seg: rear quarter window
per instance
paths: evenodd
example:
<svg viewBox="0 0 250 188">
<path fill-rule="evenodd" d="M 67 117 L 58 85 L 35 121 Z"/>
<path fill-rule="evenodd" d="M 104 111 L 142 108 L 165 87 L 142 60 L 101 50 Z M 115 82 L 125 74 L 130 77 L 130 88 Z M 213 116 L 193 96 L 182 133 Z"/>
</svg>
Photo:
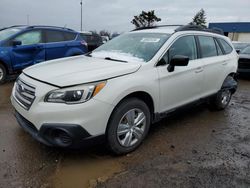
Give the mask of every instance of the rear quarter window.
<svg viewBox="0 0 250 188">
<path fill-rule="evenodd" d="M 71 41 L 75 39 L 76 37 L 76 33 L 68 32 L 66 32 L 64 33 L 65 41 Z"/>
<path fill-rule="evenodd" d="M 230 46 L 232 45 L 230 45 L 223 39 L 220 38 L 218 39 L 224 50 L 225 54 L 230 54 L 233 50 L 234 49 Z"/>
<path fill-rule="evenodd" d="M 217 50 L 218 56 L 223 55 L 223 52 L 221 48 L 216 39 L 215 38 L 215 42 Z"/>
</svg>

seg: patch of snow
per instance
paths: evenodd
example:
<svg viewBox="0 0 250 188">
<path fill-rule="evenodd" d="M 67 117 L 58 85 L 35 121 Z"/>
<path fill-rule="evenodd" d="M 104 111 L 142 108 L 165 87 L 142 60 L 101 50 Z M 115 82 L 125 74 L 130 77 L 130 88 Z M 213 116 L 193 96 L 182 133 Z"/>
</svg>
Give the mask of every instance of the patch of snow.
<svg viewBox="0 0 250 188">
<path fill-rule="evenodd" d="M 127 53 L 116 51 L 96 51 L 98 52 L 93 52 L 91 53 L 92 57 L 99 58 L 104 58 L 108 57 L 114 59 L 130 62 L 145 62 L 144 59 L 136 57 L 129 53 Z"/>
</svg>

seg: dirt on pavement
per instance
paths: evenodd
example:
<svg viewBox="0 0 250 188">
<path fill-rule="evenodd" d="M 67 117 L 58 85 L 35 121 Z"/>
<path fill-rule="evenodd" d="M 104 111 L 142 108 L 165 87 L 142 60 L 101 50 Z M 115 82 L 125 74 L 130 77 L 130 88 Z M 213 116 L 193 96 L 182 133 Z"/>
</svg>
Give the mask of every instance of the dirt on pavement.
<svg viewBox="0 0 250 188">
<path fill-rule="evenodd" d="M 250 79 L 241 79 L 239 83 L 239 88 L 237 92 L 233 97 L 230 106 L 224 111 L 217 112 L 208 110 L 206 105 L 195 106 L 175 113 L 167 118 L 152 126 L 149 134 L 144 143 L 133 153 L 123 156 L 113 156 L 107 151 L 103 145 L 91 148 L 74 151 L 47 147 L 37 142 L 28 134 L 21 129 L 17 123 L 13 115 L 13 108 L 11 107 L 9 99 L 13 82 L 8 83 L 0 86 L 0 187 L 96 187 L 209 187 L 250 187 Z"/>
</svg>

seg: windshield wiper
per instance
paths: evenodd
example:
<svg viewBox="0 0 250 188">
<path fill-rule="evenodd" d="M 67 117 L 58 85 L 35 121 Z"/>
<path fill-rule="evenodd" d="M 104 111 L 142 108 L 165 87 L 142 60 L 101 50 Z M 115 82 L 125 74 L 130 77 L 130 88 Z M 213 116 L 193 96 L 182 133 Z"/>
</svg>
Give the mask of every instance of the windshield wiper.
<svg viewBox="0 0 250 188">
<path fill-rule="evenodd" d="M 106 60 L 116 61 L 120 62 L 124 62 L 127 63 L 127 61 L 116 59 L 115 59 L 108 57 L 103 58 Z"/>
</svg>

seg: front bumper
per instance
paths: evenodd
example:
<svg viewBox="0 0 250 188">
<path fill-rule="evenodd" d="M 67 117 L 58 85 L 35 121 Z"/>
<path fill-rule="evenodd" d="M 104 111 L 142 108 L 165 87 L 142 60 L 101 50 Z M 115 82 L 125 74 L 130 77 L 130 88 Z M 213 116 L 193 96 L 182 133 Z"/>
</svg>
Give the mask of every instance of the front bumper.
<svg viewBox="0 0 250 188">
<path fill-rule="evenodd" d="M 17 100 L 14 95 L 14 89 L 12 93 L 11 100 L 12 104 L 16 111 L 17 120 L 22 127 L 28 132 L 37 140 L 47 145 L 50 145 L 66 147 L 74 147 L 78 141 L 80 146 L 83 142 L 87 143 L 91 142 L 92 138 L 98 137 L 105 134 L 108 121 L 111 114 L 115 106 L 99 100 L 93 98 L 86 102 L 85 103 L 70 105 L 58 103 L 50 103 L 44 102 L 44 96 L 49 92 L 58 88 L 49 85 L 35 80 L 26 76 L 22 74 L 20 78 L 29 84 L 36 87 L 35 95 L 35 99 L 32 104 L 28 110 L 22 107 Z M 59 134 L 62 138 L 64 135 L 65 140 L 70 138 L 72 143 L 68 144 L 63 144 L 56 139 Z M 51 131 L 55 129 L 58 131 Z"/>
<path fill-rule="evenodd" d="M 78 125 L 70 124 L 43 124 L 39 130 L 30 122 L 27 120 L 21 115 L 16 111 L 15 112 L 15 116 L 20 126 L 27 132 L 36 140 L 48 146 L 64 147 L 71 148 L 76 148 L 90 146 L 94 144 L 98 144 L 104 142 L 105 138 L 105 135 L 93 136 L 90 135 L 85 129 Z"/>
</svg>

